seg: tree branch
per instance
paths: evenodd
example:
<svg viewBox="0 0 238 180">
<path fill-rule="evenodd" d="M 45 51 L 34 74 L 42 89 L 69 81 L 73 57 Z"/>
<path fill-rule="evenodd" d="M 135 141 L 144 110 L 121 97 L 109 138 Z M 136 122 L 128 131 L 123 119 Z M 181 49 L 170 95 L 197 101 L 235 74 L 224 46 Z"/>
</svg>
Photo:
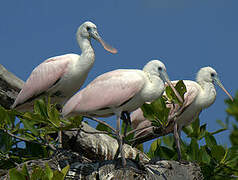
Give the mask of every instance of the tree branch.
<svg viewBox="0 0 238 180">
<path fill-rule="evenodd" d="M 37 141 L 32 141 L 27 139 L 13 134 L 7 130 L 5 129 L 1 129 L 10 136 L 17 139 L 27 142 L 34 143 L 41 145 L 46 146 L 55 151 L 56 149 L 52 144 L 48 143 L 41 143 Z"/>
<path fill-rule="evenodd" d="M 116 132 L 116 130 L 108 124 L 107 123 L 96 118 L 91 116 L 83 116 L 97 122 L 102 124 L 106 126 L 112 130 L 114 132 Z"/>
</svg>

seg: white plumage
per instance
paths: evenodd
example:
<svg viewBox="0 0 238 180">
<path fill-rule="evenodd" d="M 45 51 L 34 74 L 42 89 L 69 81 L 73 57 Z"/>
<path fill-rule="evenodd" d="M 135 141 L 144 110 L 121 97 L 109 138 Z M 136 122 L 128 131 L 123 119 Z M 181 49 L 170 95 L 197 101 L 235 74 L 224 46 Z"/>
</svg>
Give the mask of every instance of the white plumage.
<svg viewBox="0 0 238 180">
<path fill-rule="evenodd" d="M 120 117 L 123 116 L 123 112 L 129 113 L 134 110 L 141 106 L 144 102 L 148 101 L 152 101 L 156 99 L 161 96 L 164 90 L 164 85 L 165 81 L 171 85 L 167 74 L 166 69 L 163 63 L 157 60 L 152 60 L 146 64 L 143 70 L 129 69 L 121 69 L 108 72 L 99 76 L 83 89 L 71 98 L 65 105 L 62 110 L 62 115 L 65 116 L 76 115 L 74 114 L 104 117 L 111 116 L 115 114 L 117 117 L 117 135 L 118 139 L 119 147 L 123 160 L 124 167 L 126 163 L 122 147 L 122 138 L 120 134 Z M 172 87 L 176 94 L 181 98 L 173 87 Z"/>
<path fill-rule="evenodd" d="M 117 53 L 116 49 L 113 48 L 108 45 L 102 40 L 97 31 L 96 25 L 90 22 L 85 22 L 78 28 L 77 33 L 77 40 L 80 47 L 82 51 L 82 55 L 74 54 L 68 54 L 60 56 L 53 57 L 46 60 L 35 68 L 32 72 L 30 76 L 27 80 L 22 89 L 18 95 L 12 107 L 22 111 L 32 110 L 33 104 L 34 99 L 44 95 L 50 95 L 53 102 L 61 104 L 64 104 L 65 101 L 78 91 L 83 84 L 88 74 L 94 63 L 95 57 L 94 51 L 91 45 L 90 41 L 91 37 L 95 39 L 101 43 L 105 49 L 112 53 Z"/>
<path fill-rule="evenodd" d="M 183 127 L 188 125 L 195 120 L 203 109 L 207 108 L 214 103 L 216 96 L 216 90 L 214 84 L 215 83 L 222 88 L 229 97 L 229 98 L 233 100 L 231 96 L 225 89 L 219 79 L 216 72 L 213 68 L 209 67 L 205 67 L 200 69 L 197 75 L 196 82 L 188 80 L 183 80 L 186 87 L 187 91 L 184 95 L 184 102 L 182 107 L 175 105 L 170 102 L 166 102 L 166 106 L 170 108 L 169 121 L 175 121 L 175 125 L 174 132 L 175 138 L 177 141 L 178 151 L 180 151 L 180 145 L 177 139 L 179 139 L 178 137 L 182 128 Z M 131 119 L 133 128 L 137 128 L 139 129 L 151 125 L 151 121 L 144 118 L 143 114 L 141 109 L 139 108 L 131 114 Z M 136 132 L 135 137 L 144 136 L 152 131 L 152 128 L 147 128 L 140 131 Z M 170 132 L 174 129 L 169 126 L 166 132 Z M 175 116 L 175 112 L 177 114 L 176 119 L 170 119 Z M 179 81 L 172 81 L 172 84 L 175 84 Z M 181 157 L 181 153 L 180 152 L 179 158 Z"/>
</svg>

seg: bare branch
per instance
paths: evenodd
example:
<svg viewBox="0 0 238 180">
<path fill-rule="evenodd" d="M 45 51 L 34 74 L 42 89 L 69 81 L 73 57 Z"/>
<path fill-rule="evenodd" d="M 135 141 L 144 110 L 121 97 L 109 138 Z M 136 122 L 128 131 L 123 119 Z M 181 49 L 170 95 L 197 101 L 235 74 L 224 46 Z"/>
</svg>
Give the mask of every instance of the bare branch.
<svg viewBox="0 0 238 180">
<path fill-rule="evenodd" d="M 112 133 L 105 131 L 100 131 L 96 132 L 98 131 L 93 132 L 85 131 L 84 129 L 80 129 L 80 131 L 81 131 L 88 134 L 104 134 L 116 136 L 114 133 Z"/>
<path fill-rule="evenodd" d="M 112 131 L 116 133 L 116 130 L 108 124 L 107 123 L 96 118 L 91 116 L 83 116 L 97 122 L 102 124 L 106 126 L 112 130 Z"/>
<path fill-rule="evenodd" d="M 50 148 L 55 151 L 56 149 L 53 145 L 47 142 L 45 143 L 41 143 L 37 141 L 32 141 L 27 139 L 13 134 L 7 130 L 2 130 L 10 136 L 23 141 L 28 142 L 34 143 L 49 147 Z"/>
<path fill-rule="evenodd" d="M 140 128 L 129 131 L 126 135 L 126 136 L 130 136 L 129 135 L 139 131 L 143 130 L 147 128 L 153 127 L 155 126 L 150 125 Z"/>
</svg>

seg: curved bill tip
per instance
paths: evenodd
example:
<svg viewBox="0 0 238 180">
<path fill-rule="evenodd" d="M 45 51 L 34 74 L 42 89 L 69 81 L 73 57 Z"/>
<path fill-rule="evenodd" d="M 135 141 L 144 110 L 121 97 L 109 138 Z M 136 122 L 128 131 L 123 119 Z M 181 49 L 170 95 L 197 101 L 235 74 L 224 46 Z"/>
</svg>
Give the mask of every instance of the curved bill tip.
<svg viewBox="0 0 238 180">
<path fill-rule="evenodd" d="M 229 94 L 231 93 L 227 93 L 229 92 L 222 86 L 220 86 L 222 90 L 226 93 L 231 100 L 234 101 L 233 97 Z"/>
<path fill-rule="evenodd" d="M 105 50 L 107 50 L 107 51 L 112 53 L 115 54 L 118 52 L 117 49 L 114 48 L 108 44 L 100 38 L 98 41 L 101 43 Z"/>
<path fill-rule="evenodd" d="M 229 94 L 231 93 L 228 93 L 228 92 L 224 87 L 220 80 L 217 78 L 216 77 L 215 81 L 220 88 L 225 92 L 232 101 L 234 101 L 233 97 Z"/>
</svg>

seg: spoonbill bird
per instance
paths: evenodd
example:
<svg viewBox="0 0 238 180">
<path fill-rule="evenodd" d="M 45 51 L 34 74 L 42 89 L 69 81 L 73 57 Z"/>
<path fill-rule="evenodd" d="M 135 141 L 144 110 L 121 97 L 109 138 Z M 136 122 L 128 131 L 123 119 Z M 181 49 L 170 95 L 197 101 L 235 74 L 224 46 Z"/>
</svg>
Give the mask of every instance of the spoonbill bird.
<svg viewBox="0 0 238 180">
<path fill-rule="evenodd" d="M 126 164 L 124 153 L 122 147 L 122 137 L 120 134 L 120 120 L 125 112 L 129 113 L 133 111 L 142 106 L 144 102 L 148 101 L 152 101 L 156 99 L 161 96 L 165 88 L 164 83 L 167 82 L 175 92 L 175 93 L 182 102 L 182 99 L 178 93 L 172 85 L 167 75 L 165 65 L 161 61 L 157 60 L 152 60 L 144 66 L 143 70 L 131 69 L 120 69 L 108 72 L 99 76 L 83 89 L 73 96 L 64 106 L 62 110 L 62 116 L 69 116 L 78 114 L 86 116 L 102 117 L 106 117 L 116 115 L 117 119 L 117 128 L 116 132 L 119 145 L 119 149 L 123 162 L 123 166 L 127 165 Z"/>
<path fill-rule="evenodd" d="M 18 95 L 12 107 L 22 111 L 32 110 L 33 106 L 33 100 L 43 95 L 50 95 L 53 102 L 64 104 L 66 100 L 79 90 L 83 84 L 88 74 L 94 63 L 95 57 L 94 50 L 91 44 L 91 38 L 93 38 L 102 44 L 103 48 L 111 53 L 115 53 L 118 51 L 109 45 L 104 42 L 98 33 L 96 25 L 91 22 L 87 21 L 82 24 L 78 29 L 76 35 L 78 43 L 82 51 L 82 55 L 74 54 L 67 54 L 50 58 L 46 60 L 35 68 L 32 72 L 30 76 L 27 80 L 22 89 Z"/>
<path fill-rule="evenodd" d="M 232 96 L 228 93 L 222 84 L 218 77 L 217 72 L 213 68 L 209 67 L 203 67 L 197 73 L 196 82 L 189 80 L 185 80 L 183 81 L 186 87 L 187 91 L 184 95 L 184 101 L 182 106 L 180 108 L 177 104 L 175 105 L 168 101 L 166 102 L 166 106 L 171 109 L 168 118 L 170 123 L 174 121 L 174 126 L 169 126 L 164 130 L 168 133 L 171 133 L 173 131 L 178 153 L 178 159 L 181 160 L 180 138 L 180 134 L 182 127 L 186 126 L 193 122 L 197 118 L 199 114 L 203 109 L 207 108 L 214 103 L 216 96 L 216 92 L 214 84 L 215 83 L 228 95 L 231 100 L 233 100 Z M 131 114 L 132 127 L 135 128 L 140 129 L 144 127 L 149 127 L 135 133 L 135 137 L 139 138 L 148 134 L 153 131 L 153 128 L 147 126 L 151 125 L 151 121 L 147 120 L 143 115 L 143 111 L 139 108 Z M 172 84 L 174 85 L 179 81 L 172 81 Z"/>
</svg>

